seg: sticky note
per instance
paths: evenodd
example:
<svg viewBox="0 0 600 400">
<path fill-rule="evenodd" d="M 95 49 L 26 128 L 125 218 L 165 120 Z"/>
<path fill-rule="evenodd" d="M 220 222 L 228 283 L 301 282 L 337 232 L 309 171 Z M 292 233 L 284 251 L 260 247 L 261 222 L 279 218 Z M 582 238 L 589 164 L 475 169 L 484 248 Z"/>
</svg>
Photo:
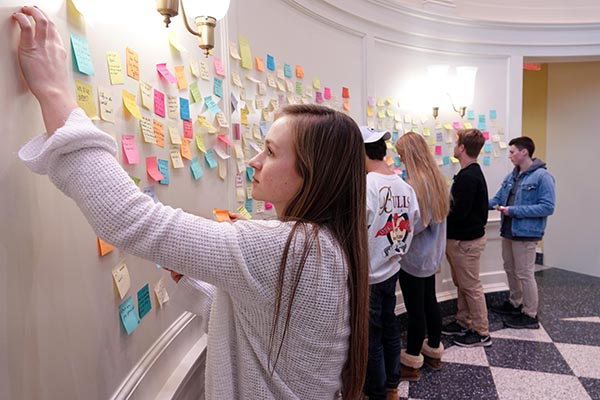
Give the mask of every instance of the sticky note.
<svg viewBox="0 0 600 400">
<path fill-rule="evenodd" d="M 151 156 L 153 157 L 146 157 L 146 166 L 147 174 L 154 180 L 158 182 L 159 181 L 165 179 L 165 178 L 158 168 L 158 161 L 156 156 Z"/>
<path fill-rule="evenodd" d="M 168 36 L 168 40 L 170 45 L 175 49 L 180 52 L 188 52 L 188 51 L 181 43 L 178 39 L 177 36 L 176 32 L 174 30 L 170 30 Z"/>
<path fill-rule="evenodd" d="M 320 104 L 321 103 L 323 103 L 323 95 L 321 91 L 316 91 L 315 94 L 315 101 Z"/>
<path fill-rule="evenodd" d="M 139 85 L 141 102 L 143 107 L 150 110 L 152 108 L 153 98 L 152 100 L 153 94 L 153 90 L 152 86 L 148 83 L 141 80 L 140 79 Z"/>
<path fill-rule="evenodd" d="M 249 166 L 246 169 L 246 173 L 248 181 L 252 181 L 254 173 L 254 168 L 253 168 Z"/>
<path fill-rule="evenodd" d="M 453 129 L 458 130 L 462 129 L 461 128 L 461 123 L 459 122 L 453 122 L 453 126 L 452 124 Z"/>
<path fill-rule="evenodd" d="M 156 64 L 156 69 L 160 76 L 166 80 L 168 82 L 173 84 L 177 83 L 177 79 L 168 69 L 166 65 L 166 63 L 158 63 L 160 64 Z"/>
<path fill-rule="evenodd" d="M 179 148 L 175 146 L 174 146 L 169 149 L 169 153 L 173 167 L 173 168 L 177 169 L 182 168 L 184 167 L 183 160 L 182 160 Z"/>
<path fill-rule="evenodd" d="M 496 110 L 489 110 L 489 119 L 494 120 L 496 119 L 497 115 Z"/>
<path fill-rule="evenodd" d="M 158 90 L 154 89 L 154 114 L 159 115 L 157 116 L 165 118 L 165 94 L 162 92 Z"/>
<path fill-rule="evenodd" d="M 151 186 L 143 188 L 143 193 L 151 198 L 152 198 L 155 203 L 159 203 L 159 200 L 157 196 L 153 186 Z"/>
<path fill-rule="evenodd" d="M 141 114 L 139 109 L 137 106 L 136 102 L 135 95 L 123 89 L 122 94 L 123 104 L 126 110 L 134 117 L 138 119 L 142 118 L 141 117 Z"/>
<path fill-rule="evenodd" d="M 195 141 L 197 149 L 203 153 L 206 153 L 206 149 L 204 141 L 204 135 L 200 134 L 196 134 L 195 137 Z"/>
<path fill-rule="evenodd" d="M 296 65 L 295 69 L 296 73 L 296 77 L 301 79 L 304 78 L 304 71 L 302 66 L 300 65 Z"/>
<path fill-rule="evenodd" d="M 253 208 L 252 203 L 252 199 L 246 199 L 245 204 L 245 208 L 250 212 L 252 212 Z"/>
<path fill-rule="evenodd" d="M 345 100 L 342 104 L 342 108 L 346 111 L 350 111 L 350 105 L 349 101 Z"/>
<path fill-rule="evenodd" d="M 217 167 L 218 166 L 217 162 L 214 157 L 214 154 L 213 149 L 207 149 L 206 153 L 204 155 L 205 161 L 207 165 L 210 169 L 213 169 Z"/>
<path fill-rule="evenodd" d="M 347 98 L 351 97 L 349 95 L 349 89 L 346 87 L 342 87 L 342 98 Z"/>
<path fill-rule="evenodd" d="M 100 109 L 100 115 L 101 119 L 105 121 L 114 123 L 115 121 L 113 106 L 113 100 L 112 91 L 109 89 L 98 87 L 98 97 Z"/>
<path fill-rule="evenodd" d="M 483 131 L 482 134 L 484 136 L 485 140 L 489 140 L 490 138 L 490 133 L 487 131 Z"/>
<path fill-rule="evenodd" d="M 442 146 L 437 145 L 436 147 L 435 145 L 435 155 L 442 155 Z"/>
<path fill-rule="evenodd" d="M 200 179 L 203 175 L 203 171 L 197 157 L 194 157 L 190 162 L 190 168 L 193 178 L 196 180 Z"/>
<path fill-rule="evenodd" d="M 76 97 L 77 103 L 85 112 L 88 117 L 92 119 L 98 119 L 98 117 L 95 103 L 94 90 L 92 86 L 86 83 L 76 80 L 75 79 L 76 91 Z"/>
<path fill-rule="evenodd" d="M 139 81 L 140 77 L 139 68 L 139 57 L 137 52 L 130 48 L 126 48 L 126 64 L 127 76 Z"/>
<path fill-rule="evenodd" d="M 99 256 L 104 256 L 108 254 L 113 251 L 116 248 L 110 244 L 109 243 L 102 240 L 101 238 L 97 237 L 98 251 Z"/>
<path fill-rule="evenodd" d="M 113 279 L 115 283 L 118 292 L 121 299 L 123 299 L 130 287 L 131 282 L 129 273 L 126 264 L 123 259 L 118 265 L 113 268 L 112 273 Z"/>
<path fill-rule="evenodd" d="M 472 109 L 468 110 L 467 111 L 467 119 L 470 120 L 474 120 L 475 118 L 475 114 L 474 110 L 470 110 Z"/>
<path fill-rule="evenodd" d="M 150 295 L 149 292 L 149 284 L 145 284 L 137 293 L 139 319 L 143 318 L 152 308 Z"/>
<path fill-rule="evenodd" d="M 156 144 L 156 138 L 154 134 L 153 122 L 150 118 L 144 117 L 143 116 L 140 120 L 140 127 L 143 138 L 145 143 L 149 143 Z"/>
<path fill-rule="evenodd" d="M 225 71 L 222 62 L 221 58 L 213 55 L 213 63 L 214 71 L 217 76 L 224 77 L 225 75 Z"/>
<path fill-rule="evenodd" d="M 119 307 L 120 320 L 122 324 L 128 335 L 130 335 L 139 325 L 140 321 L 138 313 L 136 312 L 134 303 L 130 295 Z"/>
<path fill-rule="evenodd" d="M 183 137 L 182 142 L 180 147 L 181 155 L 182 157 L 188 160 L 192 160 L 192 158 L 190 146 L 191 140 L 187 138 Z"/>
<path fill-rule="evenodd" d="M 168 160 L 160 159 L 158 159 L 158 169 L 164 177 L 163 179 L 159 180 L 159 184 L 166 185 L 170 184 L 169 183 L 169 165 Z"/>
<path fill-rule="evenodd" d="M 251 51 L 249 45 L 248 39 L 242 36 L 239 36 L 239 42 L 241 58 L 241 64 L 242 68 L 250 70 L 252 69 L 252 60 Z"/>
<path fill-rule="evenodd" d="M 154 287 L 154 292 L 158 301 L 160 307 L 163 308 L 161 307 L 170 300 L 169 296 L 164 284 L 164 279 L 161 277 Z"/>
<path fill-rule="evenodd" d="M 210 75 L 207 60 L 203 59 L 200 62 L 199 68 L 200 70 L 200 78 L 207 81 L 210 80 Z"/>
<path fill-rule="evenodd" d="M 472 125 L 471 122 L 465 121 L 463 125 L 465 129 L 472 129 Z"/>
<path fill-rule="evenodd" d="M 178 89 L 184 89 L 188 87 L 188 84 L 187 79 L 185 73 L 185 66 L 176 66 L 174 67 L 175 71 L 175 76 L 177 81 L 177 85 Z"/>
<path fill-rule="evenodd" d="M 231 58 L 238 60 L 242 60 L 241 59 L 239 52 L 237 43 L 233 42 L 230 41 L 229 46 L 229 51 Z"/>
<path fill-rule="evenodd" d="M 221 110 L 215 102 L 212 96 L 206 96 L 204 99 L 205 106 L 214 114 L 216 115 L 217 113 L 221 111 Z"/>
<path fill-rule="evenodd" d="M 124 159 L 127 164 L 139 164 L 139 155 L 136 144 L 134 135 L 123 134 L 121 138 L 122 138 L 122 146 Z"/>
<path fill-rule="evenodd" d="M 180 117 L 182 120 L 187 120 L 187 121 L 191 120 L 190 115 L 189 104 L 189 100 L 185 98 L 180 97 L 179 99 Z"/>
<path fill-rule="evenodd" d="M 443 159 L 443 165 L 447 165 L 450 164 L 450 157 L 448 156 L 444 156 Z"/>
<path fill-rule="evenodd" d="M 284 76 L 287 78 L 292 78 L 292 69 L 290 64 L 284 64 Z"/>
<path fill-rule="evenodd" d="M 214 77 L 213 91 L 214 95 L 220 98 L 224 97 L 223 96 L 223 80 L 216 77 Z"/>
<path fill-rule="evenodd" d="M 320 89 L 321 87 L 320 79 L 317 77 L 313 77 L 313 85 L 314 89 Z"/>
<path fill-rule="evenodd" d="M 262 58 L 258 56 L 256 56 L 255 59 L 255 69 L 260 72 L 264 72 L 265 70 L 264 62 Z"/>
<path fill-rule="evenodd" d="M 120 58 L 119 53 L 112 51 L 106 51 L 106 57 L 108 66 L 110 81 L 112 85 L 122 84 L 124 83 L 124 79 L 121 62 Z"/>
<path fill-rule="evenodd" d="M 231 221 L 230 217 L 229 216 L 229 211 L 227 210 L 214 208 L 213 210 L 213 214 L 216 221 L 219 222 Z"/>
<path fill-rule="evenodd" d="M 73 58 L 73 60 L 75 67 L 78 72 L 89 76 L 93 76 L 95 74 L 88 42 L 87 38 L 78 35 L 72 32 L 70 35 Z"/>
<path fill-rule="evenodd" d="M 192 55 L 190 55 L 189 58 L 189 65 L 191 74 L 195 77 L 200 77 L 200 70 L 198 60 Z"/>
<path fill-rule="evenodd" d="M 167 94 L 167 111 L 168 117 L 172 119 L 176 119 L 179 118 L 179 98 L 176 96 Z"/>
<path fill-rule="evenodd" d="M 267 54 L 267 68 L 268 70 L 275 71 L 275 63 L 273 55 Z"/>
<path fill-rule="evenodd" d="M 490 156 L 484 156 L 483 159 L 483 165 L 485 166 L 489 166 L 490 164 Z"/>
<path fill-rule="evenodd" d="M 328 87 L 324 87 L 324 95 L 323 95 L 325 99 L 331 99 L 331 89 Z"/>
</svg>

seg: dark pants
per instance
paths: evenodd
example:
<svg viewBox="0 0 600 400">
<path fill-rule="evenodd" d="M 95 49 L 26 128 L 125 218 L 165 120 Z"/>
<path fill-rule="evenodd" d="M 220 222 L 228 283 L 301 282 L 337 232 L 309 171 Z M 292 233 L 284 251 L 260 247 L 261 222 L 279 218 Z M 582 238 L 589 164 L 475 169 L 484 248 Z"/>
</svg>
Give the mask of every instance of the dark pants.
<svg viewBox="0 0 600 400">
<path fill-rule="evenodd" d="M 395 290 L 398 273 L 387 280 L 378 284 L 370 285 L 369 348 L 365 389 L 365 393 L 371 400 L 382 399 L 386 398 L 388 388 L 397 388 L 400 378 L 400 353 L 401 347 L 400 334 L 396 320 L 395 311 L 396 299 Z"/>
<path fill-rule="evenodd" d="M 435 348 L 439 347 L 441 336 L 441 329 L 442 325 L 440 309 L 436 299 L 435 282 L 435 274 L 425 278 L 421 278 L 413 276 L 401 269 L 399 275 L 399 279 L 401 288 L 408 317 L 407 348 L 406 352 L 410 355 L 417 356 L 420 354 L 426 331 L 428 338 L 428 343 L 431 348 Z"/>
</svg>

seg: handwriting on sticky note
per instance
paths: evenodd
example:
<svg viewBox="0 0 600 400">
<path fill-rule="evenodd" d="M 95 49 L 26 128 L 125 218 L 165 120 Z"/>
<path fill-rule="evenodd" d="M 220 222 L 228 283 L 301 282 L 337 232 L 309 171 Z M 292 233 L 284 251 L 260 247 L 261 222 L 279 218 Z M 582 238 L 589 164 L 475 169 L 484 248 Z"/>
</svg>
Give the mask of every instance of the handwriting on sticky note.
<svg viewBox="0 0 600 400">
<path fill-rule="evenodd" d="M 120 297 L 122 300 L 130 288 L 131 281 L 127 266 L 124 260 L 122 260 L 113 268 L 112 273 L 113 279 Z"/>
<path fill-rule="evenodd" d="M 139 56 L 137 52 L 130 48 L 126 48 L 126 65 L 127 75 L 132 78 L 139 81 L 140 77 L 139 68 Z"/>
</svg>

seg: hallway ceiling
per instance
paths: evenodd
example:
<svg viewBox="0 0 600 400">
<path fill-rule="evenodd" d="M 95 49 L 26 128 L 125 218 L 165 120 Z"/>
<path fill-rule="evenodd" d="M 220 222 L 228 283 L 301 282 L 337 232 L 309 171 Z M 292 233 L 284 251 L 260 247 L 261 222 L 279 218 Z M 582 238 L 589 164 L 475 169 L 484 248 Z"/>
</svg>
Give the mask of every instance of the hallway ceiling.
<svg viewBox="0 0 600 400">
<path fill-rule="evenodd" d="M 498 22 L 556 24 L 600 23 L 600 0 L 594 0 L 382 0 L 374 2 L 382 2 L 441 15 L 478 20 L 493 21 Z"/>
</svg>

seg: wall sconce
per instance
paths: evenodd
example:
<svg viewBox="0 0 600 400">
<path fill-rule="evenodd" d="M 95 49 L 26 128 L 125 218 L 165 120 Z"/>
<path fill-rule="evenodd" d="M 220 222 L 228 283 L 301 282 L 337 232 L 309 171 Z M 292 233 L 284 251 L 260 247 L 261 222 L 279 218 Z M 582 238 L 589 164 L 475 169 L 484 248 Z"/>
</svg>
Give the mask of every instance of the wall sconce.
<svg viewBox="0 0 600 400">
<path fill-rule="evenodd" d="M 211 49 L 214 48 L 214 31 L 217 21 L 224 17 L 229 7 L 230 0 L 195 0 L 187 2 L 188 11 L 194 16 L 195 30 L 189 24 L 183 2 L 185 0 L 156 0 L 157 4 L 157 11 L 164 16 L 164 21 L 167 28 L 170 23 L 172 18 L 178 14 L 179 3 L 181 3 L 182 15 L 186 29 L 192 34 L 199 37 L 199 47 L 203 50 L 205 55 L 208 56 Z"/>
<path fill-rule="evenodd" d="M 468 108 L 472 103 L 474 95 L 475 78 L 477 71 L 477 67 L 469 66 L 462 66 L 456 67 L 456 76 L 453 85 L 449 85 L 448 73 L 449 65 L 431 65 L 427 67 L 427 76 L 432 105 L 432 114 L 435 119 L 439 114 L 439 107 L 448 95 L 453 109 L 463 118 Z"/>
</svg>

